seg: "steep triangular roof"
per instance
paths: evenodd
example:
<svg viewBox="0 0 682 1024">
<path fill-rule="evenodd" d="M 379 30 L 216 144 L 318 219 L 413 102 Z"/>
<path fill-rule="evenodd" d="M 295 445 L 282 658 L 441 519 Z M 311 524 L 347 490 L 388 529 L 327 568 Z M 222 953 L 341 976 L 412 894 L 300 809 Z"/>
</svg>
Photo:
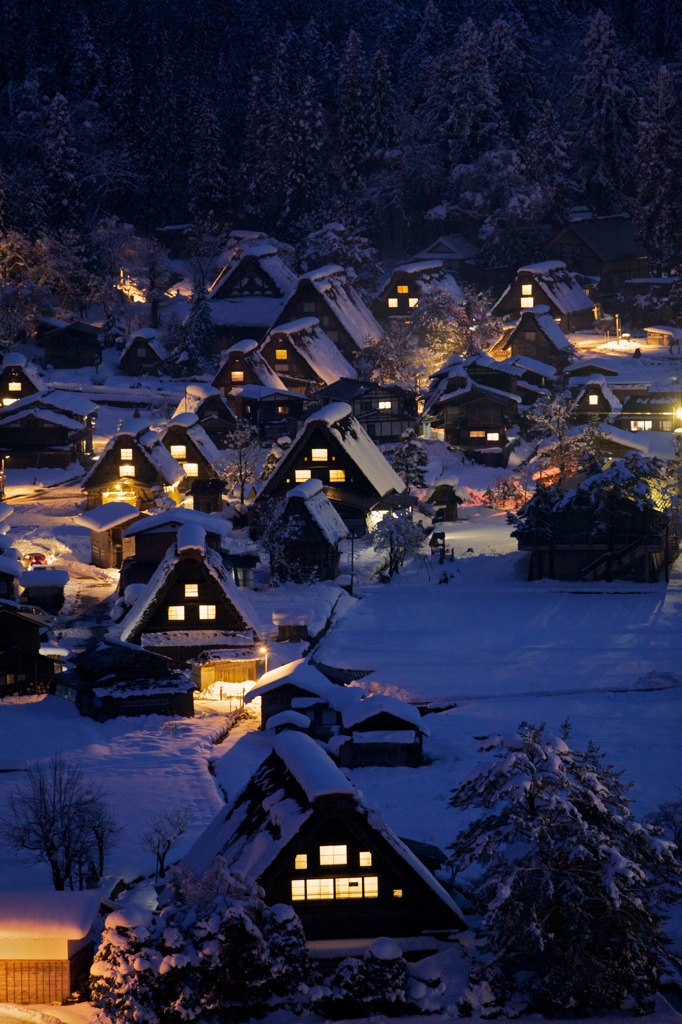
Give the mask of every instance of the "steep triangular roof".
<svg viewBox="0 0 682 1024">
<path fill-rule="evenodd" d="M 225 367 L 234 361 L 238 355 L 256 377 L 261 386 L 272 388 L 279 390 L 285 390 L 285 386 L 281 379 L 270 366 L 264 358 L 260 350 L 258 342 L 254 339 L 246 339 L 232 345 L 229 349 L 223 351 L 219 368 L 213 381 L 222 381 Z"/>
<path fill-rule="evenodd" d="M 332 545 L 349 536 L 349 532 L 338 513 L 324 492 L 321 480 L 311 479 L 297 485 L 287 493 L 287 504 L 302 504 L 309 517 L 317 526 L 327 542 Z"/>
<path fill-rule="evenodd" d="M 492 309 L 492 314 L 501 306 L 521 275 L 530 276 L 540 292 L 564 315 L 581 311 L 592 310 L 594 303 L 577 281 L 575 277 L 562 261 L 544 261 L 539 263 L 526 265 L 518 269 L 515 281 L 507 287 Z"/>
<path fill-rule="evenodd" d="M 383 335 L 383 331 L 373 315 L 349 280 L 344 268 L 334 263 L 313 270 L 301 276 L 299 283 L 308 282 L 325 301 L 359 349 L 366 347 L 368 341 L 379 341 Z"/>
<path fill-rule="evenodd" d="M 91 481 L 100 475 L 101 467 L 109 461 L 116 445 L 123 441 L 130 447 L 136 450 L 147 463 L 152 467 L 159 477 L 166 485 L 171 486 L 179 482 L 185 474 L 183 468 L 170 454 L 162 443 L 160 435 L 145 424 L 137 434 L 125 430 L 118 433 L 111 438 L 103 450 L 97 462 L 90 468 L 81 481 L 81 486 L 87 487 Z"/>
<path fill-rule="evenodd" d="M 191 559 L 201 574 L 215 583 L 215 592 L 233 608 L 238 622 L 236 629 L 245 631 L 252 630 L 255 639 L 261 633 L 257 617 L 243 588 L 236 586 L 219 553 L 204 545 L 205 532 L 193 523 L 181 526 L 176 543 L 169 548 L 163 560 L 153 574 L 144 591 L 121 622 L 121 640 L 135 642 L 144 633 L 146 624 L 164 599 L 182 562 Z M 182 621 L 177 624 L 181 633 L 190 632 Z"/>
<path fill-rule="evenodd" d="M 355 371 L 323 329 L 316 317 L 306 317 L 273 327 L 264 340 L 264 346 L 270 339 L 285 335 L 287 341 L 309 366 L 315 375 L 327 385 L 341 378 L 353 378 Z"/>
</svg>

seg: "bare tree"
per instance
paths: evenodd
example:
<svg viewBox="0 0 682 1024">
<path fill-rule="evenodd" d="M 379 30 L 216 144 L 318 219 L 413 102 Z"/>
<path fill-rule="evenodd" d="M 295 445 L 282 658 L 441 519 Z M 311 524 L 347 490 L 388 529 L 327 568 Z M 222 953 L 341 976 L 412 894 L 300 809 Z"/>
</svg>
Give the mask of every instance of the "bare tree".
<svg viewBox="0 0 682 1024">
<path fill-rule="evenodd" d="M 262 455 L 258 432 L 251 424 L 241 419 L 232 431 L 229 438 L 229 446 L 225 451 L 225 477 L 230 492 L 238 491 L 240 501 L 244 503 L 247 485 L 256 479 L 256 472 Z"/>
<path fill-rule="evenodd" d="M 44 862 L 49 865 L 55 890 L 63 890 L 78 884 L 82 889 L 86 873 L 102 876 L 106 854 L 114 843 L 119 831 L 105 802 L 103 791 L 88 781 L 84 772 L 79 766 L 56 755 L 49 762 L 34 765 L 9 798 L 6 813 L 0 820 L 0 826 L 13 850 L 30 852 L 36 862 Z"/>
<path fill-rule="evenodd" d="M 166 871 L 166 861 L 170 851 L 187 829 L 188 823 L 188 816 L 186 810 L 181 809 L 162 813 L 152 820 L 150 828 L 142 834 L 140 841 L 142 848 L 146 851 L 154 854 L 156 858 L 155 878 L 164 878 Z"/>
</svg>

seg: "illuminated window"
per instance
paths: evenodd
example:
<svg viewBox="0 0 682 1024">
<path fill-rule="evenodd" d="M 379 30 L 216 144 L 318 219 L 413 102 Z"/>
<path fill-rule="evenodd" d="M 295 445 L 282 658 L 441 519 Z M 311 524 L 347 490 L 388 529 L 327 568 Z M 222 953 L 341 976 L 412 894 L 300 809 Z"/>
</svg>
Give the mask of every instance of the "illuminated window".
<svg viewBox="0 0 682 1024">
<path fill-rule="evenodd" d="M 305 885 L 306 899 L 311 900 L 330 899 L 334 898 L 334 878 L 322 878 L 320 879 L 305 879 Z"/>
<path fill-rule="evenodd" d="M 199 620 L 214 620 L 216 617 L 216 605 L 199 605 Z"/>
<path fill-rule="evenodd" d="M 367 851 L 361 851 L 359 854 L 359 865 L 364 867 L 365 866 L 372 866 L 372 856 L 371 852 Z"/>
<path fill-rule="evenodd" d="M 411 308 L 417 308 L 419 303 L 419 301 L 418 297 L 409 297 L 408 300 L 408 307 Z"/>
<path fill-rule="evenodd" d="M 486 436 L 486 432 L 481 430 L 471 430 L 468 435 L 472 438 L 483 438 Z"/>
<path fill-rule="evenodd" d="M 288 415 L 289 410 L 288 405 L 280 405 L 278 406 L 277 407 L 277 413 L 280 415 Z"/>
<path fill-rule="evenodd" d="M 185 610 L 184 606 L 168 606 L 168 621 L 184 621 L 185 617 Z"/>
<path fill-rule="evenodd" d="M 532 296 L 532 284 L 522 284 L 521 289 L 521 294 L 524 296 Z"/>
<path fill-rule="evenodd" d="M 184 586 L 184 594 L 185 598 L 198 598 L 199 594 L 199 590 L 198 583 L 186 583 Z"/>
<path fill-rule="evenodd" d="M 306 469 L 297 469 L 294 474 L 296 483 L 301 483 L 306 481 L 311 478 L 311 471 Z"/>
<path fill-rule="evenodd" d="M 630 430 L 634 432 L 639 431 L 643 431 L 652 430 L 652 420 L 630 420 Z"/>
<path fill-rule="evenodd" d="M 135 469 L 134 465 L 130 464 L 119 464 L 119 477 L 135 477 Z"/>
<path fill-rule="evenodd" d="M 305 886 L 305 880 L 292 880 L 291 885 L 291 895 L 292 901 L 298 901 L 305 900 L 306 887 Z"/>
<path fill-rule="evenodd" d="M 334 483 L 345 482 L 346 476 L 344 469 L 329 469 L 329 479 L 330 483 Z"/>
<path fill-rule="evenodd" d="M 521 297 L 521 301 L 520 304 L 521 308 L 532 308 L 534 305 L 534 301 L 532 297 Z"/>
<path fill-rule="evenodd" d="M 234 382 L 244 382 L 244 371 L 238 370 L 232 370 L 231 373 L 231 380 Z"/>
<path fill-rule="evenodd" d="M 500 441 L 500 436 L 499 432 L 488 432 L 486 435 L 486 440 L 491 441 Z"/>
<path fill-rule="evenodd" d="M 120 452 L 120 457 L 122 461 L 132 461 L 133 457 L 133 452 L 132 448 L 122 448 Z"/>
<path fill-rule="evenodd" d="M 378 410 L 391 410 L 392 406 L 392 402 L 389 400 L 379 400 L 378 405 Z"/>
<path fill-rule="evenodd" d="M 396 298 L 388 298 L 387 302 L 388 308 L 397 308 L 398 306 L 398 299 Z"/>
<path fill-rule="evenodd" d="M 288 357 L 288 350 L 285 348 L 277 348 L 275 351 L 275 359 L 278 361 L 287 361 Z"/>
<path fill-rule="evenodd" d="M 191 477 L 198 477 L 199 473 L 199 468 L 197 463 L 191 463 L 187 462 L 183 464 L 183 468 L 186 476 Z"/>
<path fill-rule="evenodd" d="M 172 457 L 178 460 L 184 460 L 186 457 L 186 445 L 170 445 L 170 453 Z"/>
<path fill-rule="evenodd" d="M 360 876 L 353 878 L 339 878 L 335 879 L 335 895 L 337 899 L 363 898 L 363 878 Z"/>
<path fill-rule="evenodd" d="M 347 845 L 334 845 L 332 846 L 320 846 L 320 866 L 347 864 Z"/>
<path fill-rule="evenodd" d="M 9 381 L 8 384 L 8 390 L 11 392 L 20 392 L 22 389 L 22 383 L 17 381 Z"/>
<path fill-rule="evenodd" d="M 402 284 L 404 285 L 398 285 L 397 288 L 397 293 L 400 294 L 408 294 L 409 290 L 409 286 Z"/>
<path fill-rule="evenodd" d="M 396 898 L 402 898 L 403 894 L 403 890 L 398 888 L 393 890 L 393 897 Z"/>
<path fill-rule="evenodd" d="M 588 404 L 594 406 L 598 405 L 599 399 L 598 400 L 598 395 L 594 394 L 590 394 L 588 397 Z"/>
<path fill-rule="evenodd" d="M 295 868 L 298 870 L 303 870 L 307 869 L 308 863 L 308 859 L 307 854 L 299 854 L 295 856 Z"/>
<path fill-rule="evenodd" d="M 19 399 L 13 398 L 3 398 L 2 403 L 3 406 L 9 406 L 18 400 Z"/>
<path fill-rule="evenodd" d="M 313 462 L 326 462 L 328 459 L 328 449 L 324 448 L 313 448 L 311 451 L 311 458 Z"/>
</svg>

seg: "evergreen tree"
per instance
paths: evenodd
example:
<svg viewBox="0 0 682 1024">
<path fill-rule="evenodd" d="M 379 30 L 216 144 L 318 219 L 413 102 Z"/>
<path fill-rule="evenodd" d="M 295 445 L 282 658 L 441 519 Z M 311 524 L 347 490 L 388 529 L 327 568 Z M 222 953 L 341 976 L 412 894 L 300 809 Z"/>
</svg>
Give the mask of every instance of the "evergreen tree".
<svg viewBox="0 0 682 1024">
<path fill-rule="evenodd" d="M 610 18 L 602 11 L 597 11 L 591 19 L 583 44 L 584 58 L 578 63 L 572 86 L 573 124 L 573 140 L 584 190 L 599 213 L 620 212 L 632 185 L 635 102 L 623 53 Z"/>
<path fill-rule="evenodd" d="M 523 151 L 523 160 L 528 176 L 534 187 L 540 190 L 542 201 L 542 214 L 546 221 L 558 223 L 558 213 L 566 208 L 575 195 L 576 189 L 567 140 L 560 127 L 553 104 L 550 100 L 546 100 L 540 109 L 527 135 Z"/>
<path fill-rule="evenodd" d="M 207 367 L 212 360 L 215 329 L 206 288 L 198 284 L 192 294 L 190 309 L 184 328 L 184 347 L 181 353 L 175 353 L 170 357 L 176 368 L 184 377 Z"/>
<path fill-rule="evenodd" d="M 337 136 L 339 184 L 343 192 L 357 202 L 361 197 L 370 151 L 368 116 L 368 73 L 365 55 L 360 38 L 352 29 L 348 36 L 344 53 L 339 69 L 338 84 L 338 127 Z"/>
<path fill-rule="evenodd" d="M 398 448 L 394 449 L 389 455 L 389 459 L 394 469 L 401 477 L 409 494 L 411 487 L 423 488 L 426 486 L 425 473 L 428 467 L 428 458 L 423 444 L 416 436 L 414 431 L 410 431 L 403 438 Z"/>
<path fill-rule="evenodd" d="M 669 273 L 682 267 L 682 202 L 679 189 L 679 177 L 682 172 L 682 121 L 680 115 L 680 88 L 675 73 L 664 65 L 657 70 L 653 95 L 640 102 L 637 151 L 638 174 L 637 179 L 636 220 L 656 266 L 660 272 Z"/>
<path fill-rule="evenodd" d="M 73 137 L 70 112 L 68 102 L 62 94 L 56 93 L 47 110 L 44 149 L 45 178 L 49 200 L 47 215 L 49 226 L 57 231 L 70 230 L 78 231 L 82 228 L 83 212 L 81 189 L 78 171 L 79 160 Z"/>
<path fill-rule="evenodd" d="M 457 42 L 452 54 L 449 72 L 449 91 L 448 96 L 450 112 L 446 126 L 451 165 L 472 164 L 487 150 L 495 145 L 502 129 L 502 122 L 500 102 L 492 80 L 482 33 L 469 18 L 460 28 Z"/>
<path fill-rule="evenodd" d="M 211 218 L 223 219 L 227 211 L 228 174 L 224 159 L 221 127 L 215 109 L 208 96 L 203 95 L 199 103 L 192 121 L 192 148 L 188 179 L 189 198 L 188 203 L 189 212 L 195 220 Z"/>
<path fill-rule="evenodd" d="M 107 916 L 101 941 L 94 958 L 90 973 L 90 999 L 108 1020 L 122 1024 L 158 1024 L 157 1002 L 158 974 L 161 958 L 154 946 L 152 931 L 153 921 L 151 912 L 142 908 L 132 908 L 127 910 L 115 911 Z"/>
<path fill-rule="evenodd" d="M 679 898 L 682 874 L 671 849 L 654 827 L 640 824 L 633 817 L 626 794 L 629 788 L 591 743 L 583 753 L 570 748 L 568 724 L 557 737 L 536 726 L 523 722 L 514 735 L 489 737 L 478 748 L 494 757 L 460 782 L 449 803 L 458 810 L 482 812 L 452 843 L 452 862 L 460 872 L 478 864 L 480 871 L 471 884 L 471 894 L 483 915 L 478 934 L 480 948 L 470 976 L 471 990 L 485 986 L 495 1001 L 488 1014 L 539 1012 L 549 1017 L 569 1013 L 584 1016 L 633 1005 L 641 1012 L 650 1012 L 665 959 L 664 906 Z"/>
<path fill-rule="evenodd" d="M 502 115 L 514 139 L 523 140 L 529 128 L 534 124 L 537 113 L 536 89 L 539 78 L 539 72 L 528 27 L 521 15 L 517 14 L 510 17 L 497 19 L 491 27 L 488 39 L 488 57 L 492 84 L 500 101 Z"/>
</svg>

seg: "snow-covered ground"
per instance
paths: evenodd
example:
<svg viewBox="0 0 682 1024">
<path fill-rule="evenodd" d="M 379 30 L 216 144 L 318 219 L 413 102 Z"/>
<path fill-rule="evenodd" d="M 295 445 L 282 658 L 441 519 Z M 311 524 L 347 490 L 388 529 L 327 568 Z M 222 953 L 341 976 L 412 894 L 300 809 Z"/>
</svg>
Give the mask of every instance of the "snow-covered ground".
<svg viewBox="0 0 682 1024">
<path fill-rule="evenodd" d="M 636 814 L 645 815 L 664 801 L 680 797 L 682 778 L 679 737 L 682 720 L 682 559 L 677 562 L 668 585 L 527 583 L 527 557 L 517 551 L 504 514 L 465 504 L 459 521 L 446 526 L 447 557 L 442 565 L 431 553 L 411 561 L 389 585 L 371 583 L 376 561 L 366 544 L 357 543 L 354 556 L 358 601 L 344 598 L 336 605 L 337 620 L 314 653 L 318 662 L 368 673 L 359 685 L 430 703 L 427 764 L 418 769 L 368 768 L 352 772 L 353 780 L 399 835 L 447 847 L 464 821 L 447 803 L 452 789 L 477 761 L 476 737 L 517 727 L 521 721 L 546 722 L 552 731 L 569 718 L 577 747 L 592 739 L 633 784 L 631 796 Z M 193 720 L 153 717 L 96 724 L 56 697 L 6 699 L 0 702 L 0 755 L 3 761 L 31 762 L 59 753 L 73 759 L 106 790 L 113 812 L 125 829 L 108 865 L 109 880 L 132 880 L 153 871 L 152 857 L 141 849 L 139 837 L 157 812 L 185 807 L 191 822 L 174 855 L 182 855 L 229 797 L 243 785 L 269 749 L 251 714 L 224 737 L 229 720 L 219 700 L 202 699 Z M 45 550 L 57 566 L 70 569 L 71 579 L 57 633 L 68 650 L 80 646 L 95 624 L 107 624 L 105 599 L 115 590 L 116 574 L 88 566 L 88 533 L 74 522 L 85 504 L 69 472 L 9 473 L 6 496 L 16 511 L 9 524 L 20 550 Z M 430 476 L 457 475 L 460 486 L 482 492 L 501 472 L 463 464 L 460 456 L 432 442 Z M 331 611 L 341 592 L 328 586 L 256 593 L 256 607 L 264 622 L 279 605 L 298 602 Z M 0 889 L 48 887 L 47 870 L 13 854 L 0 838 Z M 271 665 L 300 656 L 300 645 L 271 645 Z M 0 771 L 0 806 L 4 806 L 18 775 Z M 65 1021 L 85 1024 L 89 1015 L 70 1016 L 71 1008 L 49 1008 Z M 682 925 L 678 917 L 670 923 L 678 951 L 682 949 Z M 99 423 L 115 422 L 116 412 L 104 411 Z M 661 1022 L 672 1017 L 664 1007 L 652 1019 Z M 668 372 L 662 355 L 660 373 Z M 145 899 L 142 888 L 132 898 Z"/>
</svg>

